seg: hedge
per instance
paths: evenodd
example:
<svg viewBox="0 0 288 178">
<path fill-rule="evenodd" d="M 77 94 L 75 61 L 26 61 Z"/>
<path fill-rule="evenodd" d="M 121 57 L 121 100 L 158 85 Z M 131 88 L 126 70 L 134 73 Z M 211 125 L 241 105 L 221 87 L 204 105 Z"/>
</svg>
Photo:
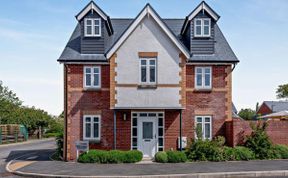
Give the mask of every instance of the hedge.
<svg viewBox="0 0 288 178">
<path fill-rule="evenodd" d="M 177 163 L 186 162 L 187 160 L 187 158 L 184 152 L 178 151 L 170 151 L 164 152 L 166 151 L 159 151 L 161 152 L 157 152 L 155 156 L 155 160 L 156 162 L 165 163 Z"/>
<path fill-rule="evenodd" d="M 157 152 L 155 155 L 155 161 L 161 163 L 167 163 L 168 161 L 168 157 L 166 152 L 164 151 L 159 151 L 161 152 Z"/>
<path fill-rule="evenodd" d="M 105 164 L 110 163 L 135 163 L 141 161 L 143 156 L 142 152 L 141 152 L 137 150 L 126 151 L 114 150 L 109 151 L 97 150 L 91 150 L 89 151 L 81 154 L 78 159 L 78 162 L 83 163 L 101 163 Z"/>
</svg>

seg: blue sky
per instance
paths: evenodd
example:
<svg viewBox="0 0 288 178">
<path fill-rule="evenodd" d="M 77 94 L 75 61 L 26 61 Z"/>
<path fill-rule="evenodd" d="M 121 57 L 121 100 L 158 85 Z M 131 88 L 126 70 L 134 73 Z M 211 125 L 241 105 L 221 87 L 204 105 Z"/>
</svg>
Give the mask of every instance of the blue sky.
<svg viewBox="0 0 288 178">
<path fill-rule="evenodd" d="M 2 0 L 0 8 L 0 80 L 11 89 L 23 100 L 25 105 L 32 106 L 46 110 L 52 114 L 58 115 L 63 109 L 63 67 L 56 62 L 71 34 L 77 22 L 74 17 L 90 0 L 12 0 Z M 267 1 L 259 0 L 234 1 L 228 0 L 207 0 L 207 2 L 221 17 L 218 23 L 221 29 L 240 61 L 233 73 L 233 100 L 238 109 L 249 107 L 254 108 L 257 101 L 270 100 L 275 100 L 275 90 L 279 84 L 288 83 L 288 59 L 287 55 L 288 47 L 288 0 L 280 0 Z M 96 0 L 95 2 L 111 17 L 135 17 L 148 1 L 163 18 L 183 18 L 191 12 L 201 1 L 197 0 L 128 0 L 124 1 L 108 0 Z"/>
</svg>

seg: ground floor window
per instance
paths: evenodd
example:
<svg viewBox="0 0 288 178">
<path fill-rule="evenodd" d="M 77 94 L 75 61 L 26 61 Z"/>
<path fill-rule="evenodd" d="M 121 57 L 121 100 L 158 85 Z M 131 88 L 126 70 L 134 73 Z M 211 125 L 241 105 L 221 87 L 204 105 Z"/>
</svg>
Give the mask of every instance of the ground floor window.
<svg viewBox="0 0 288 178">
<path fill-rule="evenodd" d="M 101 120 L 100 115 L 84 115 L 83 120 L 83 140 L 100 140 L 100 130 L 101 130 L 100 126 Z"/>
<path fill-rule="evenodd" d="M 207 139 L 211 140 L 212 138 L 212 117 L 210 116 L 196 116 L 195 119 L 195 138 L 198 139 L 199 134 L 201 134 L 203 139 Z"/>
</svg>

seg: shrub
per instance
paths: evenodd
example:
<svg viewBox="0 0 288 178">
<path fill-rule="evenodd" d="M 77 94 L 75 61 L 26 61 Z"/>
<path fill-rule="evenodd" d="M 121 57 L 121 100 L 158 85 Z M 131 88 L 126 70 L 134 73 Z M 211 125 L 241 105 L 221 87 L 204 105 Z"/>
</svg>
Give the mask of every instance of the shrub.
<svg viewBox="0 0 288 178">
<path fill-rule="evenodd" d="M 175 163 L 186 162 L 187 160 L 187 158 L 184 152 L 178 151 L 169 151 L 165 152 L 167 153 L 168 162 L 171 163 Z"/>
<path fill-rule="evenodd" d="M 219 136 L 215 137 L 216 138 L 212 141 L 219 147 L 223 147 L 226 141 L 225 137 L 221 136 Z"/>
<path fill-rule="evenodd" d="M 132 150 L 124 152 L 125 154 L 124 161 L 122 162 L 127 163 L 134 163 L 138 162 L 142 160 L 143 156 L 142 152 L 137 150 Z"/>
<path fill-rule="evenodd" d="M 45 133 L 44 136 L 46 138 L 57 137 L 59 133 Z"/>
<path fill-rule="evenodd" d="M 190 159 L 192 161 L 222 161 L 224 160 L 222 152 L 222 148 L 218 146 L 216 142 L 212 141 L 204 140 L 197 140 L 193 142 L 192 143 L 189 147 L 187 153 L 188 159 Z"/>
<path fill-rule="evenodd" d="M 141 161 L 143 156 L 142 153 L 142 152 L 136 150 L 128 151 L 111 150 L 111 151 L 94 150 L 90 150 L 90 151 L 81 154 L 78 159 L 78 162 L 85 163 L 133 163 Z"/>
<path fill-rule="evenodd" d="M 56 142 L 57 146 L 56 153 L 59 157 L 63 158 L 63 146 L 64 144 L 63 137 L 64 139 L 63 132 L 59 133 L 56 135 Z"/>
<path fill-rule="evenodd" d="M 255 126 L 252 125 L 252 131 L 251 135 L 247 137 L 245 145 L 247 147 L 255 153 L 255 157 L 258 159 L 269 159 L 274 157 L 273 151 L 272 147 L 273 147 L 272 143 L 267 134 L 265 131 L 268 125 L 269 124 L 266 123 L 262 124 L 258 124 Z"/>
<path fill-rule="evenodd" d="M 275 145 L 273 146 L 274 158 L 284 159 L 288 159 L 288 146 L 284 145 L 282 145 L 278 144 L 280 145 Z"/>
<path fill-rule="evenodd" d="M 238 160 L 236 161 L 245 160 L 250 160 L 254 159 L 254 154 L 251 150 L 247 148 L 242 146 L 239 146 L 234 148 L 230 147 L 224 147 L 223 152 L 224 159 L 229 161 Z"/>
<path fill-rule="evenodd" d="M 155 156 L 155 161 L 158 162 L 163 163 L 167 163 L 168 161 L 168 157 L 166 152 L 164 151 L 159 151 L 161 152 L 157 152 Z"/>
</svg>

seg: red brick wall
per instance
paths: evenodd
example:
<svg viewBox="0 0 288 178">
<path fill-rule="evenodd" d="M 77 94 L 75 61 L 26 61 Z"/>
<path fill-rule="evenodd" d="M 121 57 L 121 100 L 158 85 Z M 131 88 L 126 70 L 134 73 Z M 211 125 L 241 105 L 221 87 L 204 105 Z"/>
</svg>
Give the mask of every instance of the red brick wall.
<svg viewBox="0 0 288 178">
<path fill-rule="evenodd" d="M 180 121 L 179 123 L 180 116 L 179 111 L 172 111 L 166 110 L 165 113 L 165 136 L 164 148 L 165 150 L 169 150 L 171 149 L 176 150 L 177 148 L 177 139 L 179 136 L 179 131 Z"/>
<path fill-rule="evenodd" d="M 195 116 L 200 115 L 208 115 L 212 116 L 212 136 L 214 137 L 219 135 L 226 136 L 225 124 L 225 120 L 229 117 L 225 113 L 227 109 L 225 105 L 227 101 L 226 96 L 227 92 L 225 79 L 227 75 L 224 70 L 231 65 L 221 65 L 213 66 L 212 69 L 212 91 L 194 91 L 195 85 L 194 87 L 195 81 L 195 66 L 191 65 L 188 65 L 186 71 L 187 90 L 186 93 L 186 108 L 183 112 L 183 125 L 184 123 L 183 132 L 183 136 L 187 136 L 189 140 L 193 139 L 195 130 L 194 126 L 194 122 Z"/>
<path fill-rule="evenodd" d="M 268 122 L 268 126 L 266 130 L 267 133 L 270 138 L 274 144 L 287 144 L 288 146 L 288 136 L 287 138 L 288 132 L 288 120 L 270 120 L 266 122 Z M 234 118 L 232 124 L 228 123 L 229 126 L 226 127 L 229 129 L 233 129 L 233 131 L 231 135 L 233 139 L 229 144 L 231 145 L 229 146 L 234 146 L 243 144 L 246 136 L 251 134 L 252 130 L 249 123 L 256 124 L 258 123 L 255 121 L 246 121 L 238 118 Z"/>
<path fill-rule="evenodd" d="M 90 148 L 103 149 L 113 149 L 113 139 L 114 141 L 113 127 L 114 123 L 113 118 L 113 110 L 110 109 L 110 80 L 109 65 L 101 65 L 101 90 L 95 91 L 85 91 L 83 88 L 83 65 L 68 65 L 68 79 L 67 83 L 68 95 L 68 125 L 67 156 L 68 160 L 74 160 L 76 157 L 75 141 L 82 140 L 82 119 L 84 114 L 101 114 L 101 139 L 100 143 L 96 143 L 90 144 Z M 194 119 L 196 115 L 212 115 L 212 133 L 213 137 L 219 135 L 225 136 L 225 120 L 227 116 L 226 112 L 227 108 L 225 104 L 227 104 L 227 91 L 225 78 L 226 76 L 225 69 L 230 66 L 221 65 L 212 67 L 213 78 L 212 82 L 213 90 L 208 92 L 201 92 L 193 90 L 195 77 L 194 66 L 188 65 L 186 71 L 187 80 L 186 103 L 186 108 L 183 112 L 182 119 L 183 136 L 188 137 L 188 140 L 194 138 Z M 131 111 L 117 111 L 117 140 L 116 149 L 129 150 L 131 147 Z M 179 135 L 179 111 L 165 110 L 165 149 L 177 149 L 177 139 Z M 123 115 L 126 112 L 126 119 L 124 122 Z"/>
<path fill-rule="evenodd" d="M 102 65 L 101 68 L 102 79 L 101 80 L 101 90 L 95 91 L 85 91 L 83 88 L 83 65 L 68 65 L 67 84 L 68 93 L 67 124 L 68 128 L 67 139 L 67 160 L 73 160 L 76 158 L 76 154 L 75 141 L 82 140 L 83 128 L 83 114 L 97 114 L 101 115 L 101 139 L 100 143 L 94 143 L 90 145 L 91 148 L 112 149 L 113 147 L 113 112 L 110 108 L 109 102 L 110 98 L 109 89 L 109 65 Z"/>
<path fill-rule="evenodd" d="M 117 132 L 116 136 L 117 144 L 116 148 L 120 150 L 130 150 L 131 148 L 131 111 L 117 111 L 116 117 L 117 121 Z M 126 119 L 124 122 L 124 112 L 126 115 Z"/>
<path fill-rule="evenodd" d="M 258 111 L 257 110 L 257 114 L 264 115 L 272 113 L 272 111 L 264 102 L 260 107 Z"/>
</svg>

